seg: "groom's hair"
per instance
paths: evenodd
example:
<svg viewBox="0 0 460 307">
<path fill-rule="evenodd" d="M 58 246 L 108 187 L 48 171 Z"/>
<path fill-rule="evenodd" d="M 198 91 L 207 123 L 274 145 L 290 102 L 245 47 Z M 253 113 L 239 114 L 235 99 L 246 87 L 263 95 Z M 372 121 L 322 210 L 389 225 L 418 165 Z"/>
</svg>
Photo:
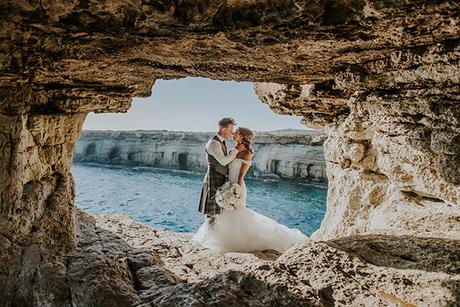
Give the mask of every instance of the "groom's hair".
<svg viewBox="0 0 460 307">
<path fill-rule="evenodd" d="M 224 128 L 228 127 L 231 124 L 236 125 L 236 121 L 233 118 L 229 117 L 225 117 L 227 118 L 222 118 L 218 123 L 219 127 Z"/>
</svg>

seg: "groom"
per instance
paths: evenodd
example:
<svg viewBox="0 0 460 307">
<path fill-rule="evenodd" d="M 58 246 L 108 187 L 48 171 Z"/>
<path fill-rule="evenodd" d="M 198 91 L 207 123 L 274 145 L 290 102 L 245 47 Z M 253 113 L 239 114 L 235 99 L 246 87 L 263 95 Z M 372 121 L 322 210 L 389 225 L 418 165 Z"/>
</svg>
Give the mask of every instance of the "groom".
<svg viewBox="0 0 460 307">
<path fill-rule="evenodd" d="M 241 145 L 227 152 L 225 140 L 231 138 L 236 121 L 232 118 L 223 118 L 218 122 L 219 128 L 218 132 L 208 141 L 205 147 L 208 169 L 203 183 L 198 211 L 207 215 L 208 221 L 212 225 L 215 220 L 215 215 L 220 213 L 221 209 L 217 204 L 215 200 L 215 196 L 217 189 L 223 185 L 227 181 L 228 171 L 228 164 L 236 158 L 238 152 L 243 151 L 245 146 Z"/>
</svg>

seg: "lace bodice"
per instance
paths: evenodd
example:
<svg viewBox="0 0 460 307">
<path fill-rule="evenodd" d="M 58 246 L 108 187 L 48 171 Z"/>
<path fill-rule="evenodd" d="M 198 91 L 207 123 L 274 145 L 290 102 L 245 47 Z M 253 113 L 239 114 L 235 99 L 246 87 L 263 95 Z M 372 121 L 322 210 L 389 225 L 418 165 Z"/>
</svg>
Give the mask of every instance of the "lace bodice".
<svg viewBox="0 0 460 307">
<path fill-rule="evenodd" d="M 242 164 L 244 163 L 250 165 L 251 165 L 251 161 L 246 160 L 238 158 L 235 158 L 229 165 L 229 172 L 228 177 L 230 182 L 238 182 L 238 180 Z"/>
</svg>

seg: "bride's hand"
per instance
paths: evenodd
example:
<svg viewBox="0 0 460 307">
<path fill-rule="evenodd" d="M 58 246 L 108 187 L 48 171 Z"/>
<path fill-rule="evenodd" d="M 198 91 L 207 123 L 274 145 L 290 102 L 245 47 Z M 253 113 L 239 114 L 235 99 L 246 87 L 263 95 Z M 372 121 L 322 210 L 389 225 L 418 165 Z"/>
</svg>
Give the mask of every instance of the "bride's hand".
<svg viewBox="0 0 460 307">
<path fill-rule="evenodd" d="M 244 184 L 243 180 L 241 180 L 237 183 L 241 186 L 243 186 L 243 182 Z"/>
</svg>

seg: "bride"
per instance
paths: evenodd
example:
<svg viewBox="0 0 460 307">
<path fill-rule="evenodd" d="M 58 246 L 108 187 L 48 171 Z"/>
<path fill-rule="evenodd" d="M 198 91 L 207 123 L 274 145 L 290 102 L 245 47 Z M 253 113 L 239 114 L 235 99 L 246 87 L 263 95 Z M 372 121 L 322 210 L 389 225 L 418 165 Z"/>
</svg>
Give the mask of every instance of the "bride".
<svg viewBox="0 0 460 307">
<path fill-rule="evenodd" d="M 193 240 L 208 248 L 215 250 L 221 253 L 232 252 L 249 252 L 266 250 L 270 249 L 282 252 L 299 242 L 309 238 L 297 229 L 292 229 L 280 224 L 273 220 L 246 207 L 246 189 L 244 178 L 251 164 L 253 152 L 251 145 L 254 134 L 251 130 L 247 128 L 239 127 L 233 134 L 233 140 L 238 144 L 243 144 L 246 149 L 239 153 L 235 159 L 229 164 L 229 169 L 228 180 L 233 183 L 237 183 L 243 188 L 242 205 L 233 210 L 225 210 L 220 214 L 216 215 L 216 221 L 211 224 L 206 221 L 202 224 L 194 236 Z"/>
</svg>

